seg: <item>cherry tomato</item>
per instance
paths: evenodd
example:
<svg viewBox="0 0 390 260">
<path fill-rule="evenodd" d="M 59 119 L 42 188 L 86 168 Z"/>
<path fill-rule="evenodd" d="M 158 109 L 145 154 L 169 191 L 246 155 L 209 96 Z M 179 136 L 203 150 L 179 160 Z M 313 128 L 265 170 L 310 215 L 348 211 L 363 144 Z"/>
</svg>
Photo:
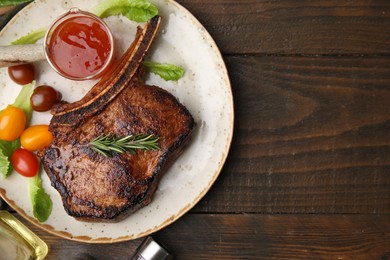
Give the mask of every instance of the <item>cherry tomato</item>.
<svg viewBox="0 0 390 260">
<path fill-rule="evenodd" d="M 25 127 L 26 123 L 26 116 L 23 110 L 19 108 L 9 105 L 7 108 L 0 112 L 0 139 L 8 141 L 12 141 L 15 140 L 20 137 Z"/>
<path fill-rule="evenodd" d="M 54 89 L 53 87 L 45 85 L 44 85 L 36 87 L 30 99 L 30 102 L 32 106 L 32 107 L 35 111 L 42 112 L 50 110 L 53 106 L 55 104 L 61 101 L 61 93 Z"/>
<path fill-rule="evenodd" d="M 32 82 L 35 78 L 35 69 L 33 65 L 31 64 L 24 64 L 20 65 L 17 65 L 9 67 L 8 68 L 8 73 L 11 79 L 16 83 L 22 85 L 28 84 Z"/>
<path fill-rule="evenodd" d="M 36 156 L 31 152 L 27 150 L 22 148 L 17 148 L 12 154 L 10 158 L 11 163 L 14 169 L 20 174 L 26 177 L 32 177 L 36 175 L 38 171 L 39 167 L 38 160 Z"/>
<path fill-rule="evenodd" d="M 53 137 L 51 133 L 48 129 L 48 125 L 35 125 L 25 129 L 20 138 L 21 144 L 25 149 L 32 151 L 36 150 L 41 149 L 48 146 L 52 141 Z"/>
</svg>

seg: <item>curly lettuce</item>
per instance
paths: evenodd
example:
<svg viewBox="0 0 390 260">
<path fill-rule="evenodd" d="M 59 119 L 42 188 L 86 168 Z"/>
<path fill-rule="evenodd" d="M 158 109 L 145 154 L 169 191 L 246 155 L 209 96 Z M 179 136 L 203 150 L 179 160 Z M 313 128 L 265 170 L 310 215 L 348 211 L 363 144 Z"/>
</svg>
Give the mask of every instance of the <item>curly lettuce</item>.
<svg viewBox="0 0 390 260">
<path fill-rule="evenodd" d="M 91 9 L 90 12 L 102 18 L 120 14 L 126 17 L 131 20 L 138 22 L 145 22 L 149 20 L 158 14 L 158 10 L 156 6 L 155 6 L 147 0 L 105 0 Z"/>
<path fill-rule="evenodd" d="M 13 169 L 13 168 L 10 162 L 10 157 L 15 150 L 20 147 L 20 140 L 18 139 L 14 141 L 8 141 L 0 140 L 0 173 L 1 173 L 3 177 L 7 177 L 12 173 Z"/>
<path fill-rule="evenodd" d="M 32 0 L 3 0 L 1 1 L 0 2 L 0 7 L 9 6 L 16 5 L 29 2 Z"/>
</svg>

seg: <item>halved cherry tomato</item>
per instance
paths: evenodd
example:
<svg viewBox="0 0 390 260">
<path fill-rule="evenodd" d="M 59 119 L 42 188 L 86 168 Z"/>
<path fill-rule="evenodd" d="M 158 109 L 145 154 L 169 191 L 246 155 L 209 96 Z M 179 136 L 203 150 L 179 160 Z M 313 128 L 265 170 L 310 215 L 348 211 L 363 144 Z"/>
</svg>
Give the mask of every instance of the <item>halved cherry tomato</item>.
<svg viewBox="0 0 390 260">
<path fill-rule="evenodd" d="M 51 133 L 48 129 L 48 125 L 34 125 L 24 130 L 20 138 L 21 144 L 25 149 L 32 151 L 36 150 L 41 149 L 49 145 L 52 141 L 53 137 Z"/>
<path fill-rule="evenodd" d="M 0 139 L 8 141 L 12 141 L 15 140 L 20 137 L 25 127 L 26 123 L 26 116 L 23 110 L 19 108 L 9 105 L 7 108 L 0 112 Z"/>
<path fill-rule="evenodd" d="M 17 172 L 23 176 L 28 177 L 32 177 L 36 175 L 38 171 L 39 167 L 39 165 L 37 157 L 31 152 L 27 150 L 22 148 L 17 148 L 12 154 L 10 158 L 11 163 L 13 167 Z"/>
<path fill-rule="evenodd" d="M 31 64 L 24 64 L 20 65 L 17 65 L 9 67 L 8 68 L 8 73 L 11 79 L 16 83 L 22 85 L 28 84 L 32 82 L 35 78 L 35 69 L 33 65 Z"/>
</svg>

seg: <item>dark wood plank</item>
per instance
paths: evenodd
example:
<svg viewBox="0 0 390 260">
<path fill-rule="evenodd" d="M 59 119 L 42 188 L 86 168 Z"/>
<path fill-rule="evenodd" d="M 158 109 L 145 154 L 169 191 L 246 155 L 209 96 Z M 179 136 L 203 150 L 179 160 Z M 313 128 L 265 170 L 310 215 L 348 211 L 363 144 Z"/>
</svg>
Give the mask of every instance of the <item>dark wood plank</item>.
<svg viewBox="0 0 390 260">
<path fill-rule="evenodd" d="M 0 7 L 0 15 L 2 15 L 8 12 L 9 12 L 15 8 L 15 6 L 7 6 L 3 7 Z"/>
<path fill-rule="evenodd" d="M 357 54 L 365 53 L 374 54 L 390 54 L 390 1 L 384 0 L 375 0 L 371 1 L 361 0 L 343 1 L 333 0 L 329 1 L 313 0 L 296 1 L 292 0 L 248 0 L 244 1 L 208 0 L 177 0 L 184 6 L 192 12 L 200 21 L 215 39 L 223 53 L 238 54 L 250 53 L 275 54 Z"/>
<path fill-rule="evenodd" d="M 161 241 L 181 259 L 366 259 L 388 259 L 390 255 L 390 222 L 388 216 L 337 216 L 289 215 L 275 216 L 253 215 L 188 215 L 181 220 L 157 234 L 156 238 Z"/>
<path fill-rule="evenodd" d="M 390 58 L 344 57 L 226 57 L 231 77 L 235 106 L 235 129 L 232 147 L 226 165 L 214 186 L 193 212 L 250 212 L 273 213 L 358 213 L 369 214 L 390 214 Z"/>
<path fill-rule="evenodd" d="M 365 216 L 343 215 L 326 216 L 304 215 L 253 215 L 249 214 L 235 215 L 214 215 L 188 214 L 170 226 L 156 233 L 152 236 L 163 245 L 179 259 L 311 259 L 387 259 L 390 255 L 390 221 L 388 216 Z M 47 259 L 73 259 L 128 259 L 143 239 L 112 244 L 103 245 L 78 243 L 55 237 L 35 227 L 23 220 L 27 225 L 47 243 L 50 249 Z"/>
</svg>

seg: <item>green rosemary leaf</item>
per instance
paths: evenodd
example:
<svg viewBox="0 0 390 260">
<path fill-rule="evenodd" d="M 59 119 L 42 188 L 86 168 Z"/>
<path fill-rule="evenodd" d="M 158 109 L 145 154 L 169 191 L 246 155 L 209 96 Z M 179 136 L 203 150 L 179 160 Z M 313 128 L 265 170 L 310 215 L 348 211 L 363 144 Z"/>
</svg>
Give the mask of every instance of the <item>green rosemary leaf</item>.
<svg viewBox="0 0 390 260">
<path fill-rule="evenodd" d="M 141 135 L 131 135 L 123 137 L 118 138 L 112 135 L 103 135 L 96 138 L 90 143 L 92 149 L 104 156 L 109 157 L 113 155 L 113 153 L 119 153 L 128 152 L 134 155 L 137 149 L 146 150 L 160 150 L 158 143 L 159 138 L 152 135 L 139 134 Z"/>
</svg>

